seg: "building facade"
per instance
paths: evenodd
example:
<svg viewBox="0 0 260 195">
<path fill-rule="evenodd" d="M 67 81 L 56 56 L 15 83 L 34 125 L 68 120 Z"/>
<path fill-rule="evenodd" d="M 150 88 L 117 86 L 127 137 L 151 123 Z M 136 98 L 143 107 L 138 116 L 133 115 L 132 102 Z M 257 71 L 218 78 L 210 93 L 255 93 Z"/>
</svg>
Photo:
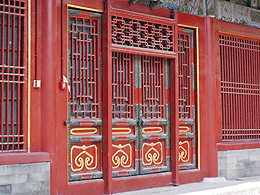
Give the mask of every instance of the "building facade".
<svg viewBox="0 0 260 195">
<path fill-rule="evenodd" d="M 70 0 L 45 1 L 41 0 L 0 0 L 0 161 L 0 194 L 15 194 L 19 193 L 42 194 L 108 194 L 154 187 L 200 182 L 205 177 L 225 176 L 228 180 L 244 177 L 260 176 L 260 80 L 258 74 L 260 67 L 260 1 L 254 1 L 156 0 L 114 0 L 110 1 Z"/>
</svg>

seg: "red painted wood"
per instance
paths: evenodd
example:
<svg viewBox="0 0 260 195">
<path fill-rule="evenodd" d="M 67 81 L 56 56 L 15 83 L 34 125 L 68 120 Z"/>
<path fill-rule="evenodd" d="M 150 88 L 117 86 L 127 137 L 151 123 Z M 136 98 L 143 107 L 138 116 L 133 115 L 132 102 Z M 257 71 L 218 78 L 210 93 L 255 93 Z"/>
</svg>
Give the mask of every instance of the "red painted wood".
<svg viewBox="0 0 260 195">
<path fill-rule="evenodd" d="M 208 66 L 206 67 L 207 73 L 207 80 L 206 84 L 207 90 L 207 121 L 208 125 L 212 128 L 208 128 L 207 132 L 209 136 L 208 137 L 207 147 L 208 151 L 207 155 L 208 171 L 208 176 L 210 177 L 214 177 L 218 176 L 218 170 L 217 166 L 218 166 L 216 142 L 217 144 L 217 132 L 215 131 L 216 127 L 216 119 L 214 118 L 215 114 L 217 111 L 215 101 L 216 96 L 215 85 L 216 74 L 216 71 L 214 65 L 214 49 L 212 46 L 214 43 L 214 32 L 213 19 L 211 18 L 207 18 L 206 21 L 206 51 L 207 49 L 206 57 Z"/>
<path fill-rule="evenodd" d="M 113 186 L 115 186 L 113 189 L 113 193 L 116 193 L 128 191 L 139 190 L 147 188 L 161 187 L 165 186 L 169 186 L 172 181 L 171 182 L 172 175 L 169 171 L 168 173 L 162 173 L 143 175 L 135 176 L 119 178 L 113 178 Z"/>
<path fill-rule="evenodd" d="M 50 154 L 47 152 L 35 152 L 31 153 L 8 153 L 0 154 L 0 165 L 13 164 L 21 164 L 32 163 L 45 162 L 49 162 L 50 160 Z"/>
<path fill-rule="evenodd" d="M 218 143 L 217 146 L 218 151 L 235 150 L 254 149 L 259 148 L 260 148 L 260 142 L 258 141 L 239 141 L 233 142 L 235 141 L 229 141 L 231 142 L 226 142 Z"/>
<path fill-rule="evenodd" d="M 35 1 L 31 1 L 32 6 L 31 19 L 32 23 L 31 24 L 31 58 L 31 82 L 32 84 L 34 79 L 35 80 L 41 80 L 41 54 L 40 50 L 41 46 L 41 24 L 40 26 L 39 18 L 40 12 L 37 12 L 36 11 L 36 5 Z M 30 136 L 30 151 L 33 152 L 41 151 L 41 97 L 41 89 L 34 89 L 31 83 L 31 102 L 30 101 L 31 107 L 31 111 L 30 109 L 31 114 L 30 123 L 31 127 Z M 39 4 L 38 2 L 38 11 L 39 11 Z M 38 19 L 36 20 L 36 14 Z M 37 35 L 36 32 L 36 27 L 37 29 Z"/>
<path fill-rule="evenodd" d="M 57 22 L 56 2 L 51 0 L 47 0 L 42 2 L 41 23 L 42 27 L 41 46 L 41 51 L 40 51 L 42 55 L 41 62 L 45 66 L 42 66 L 42 70 L 41 74 L 42 78 L 42 92 L 41 115 L 41 120 L 43 121 L 41 124 L 42 133 L 42 137 L 41 150 L 50 153 L 52 165 L 51 166 L 51 175 L 50 179 L 51 185 L 51 193 L 57 193 L 57 171 L 56 167 L 58 166 L 56 159 L 57 156 L 56 151 L 57 142 L 56 131 L 56 90 L 58 86 L 56 79 L 56 66 L 58 57 L 57 54 L 57 46 L 56 42 L 57 38 L 57 29 L 56 20 Z"/>
<path fill-rule="evenodd" d="M 110 49 L 112 43 L 111 36 L 111 2 L 106 0 L 105 5 L 105 12 L 102 16 L 102 44 L 103 42 L 102 49 L 102 62 L 103 71 L 102 69 L 103 77 L 103 94 L 107 94 L 103 98 L 103 169 L 104 187 L 104 192 L 111 195 L 113 186 L 112 181 L 112 109 L 111 111 L 112 105 L 112 71 L 110 63 L 112 62 L 112 53 Z"/>
<path fill-rule="evenodd" d="M 223 31 L 235 35 L 240 35 L 251 38 L 253 38 L 252 37 L 260 39 L 259 29 L 252 27 L 245 26 L 216 20 L 214 20 L 214 31 L 215 35 L 214 39 L 214 43 L 215 54 L 214 52 L 215 57 L 215 61 L 214 61 L 216 69 L 217 74 L 216 81 L 216 94 L 218 94 L 217 98 L 215 99 L 216 103 L 217 110 L 221 110 L 221 98 L 220 94 L 221 88 L 220 61 L 219 38 L 219 31 Z M 245 141 L 240 141 L 228 142 L 226 143 L 222 142 L 222 119 L 221 112 L 217 112 L 216 115 L 216 130 L 218 137 L 217 135 L 218 149 L 219 151 L 224 150 L 232 150 L 257 148 L 260 142 L 258 141 L 249 141 L 251 142 Z"/>
<path fill-rule="evenodd" d="M 195 182 L 198 182 L 202 180 L 202 178 L 207 176 L 207 166 L 208 168 L 207 159 L 208 152 L 207 147 L 208 137 L 209 135 L 207 130 L 211 128 L 207 122 L 207 114 L 208 109 L 206 103 L 207 99 L 206 78 L 206 65 L 210 65 L 206 61 L 207 52 L 206 47 L 206 31 L 205 18 L 196 16 L 189 14 L 177 12 L 178 14 L 178 24 L 183 25 L 194 27 L 198 27 L 198 39 L 199 43 L 198 47 L 199 49 L 199 53 L 197 53 L 197 44 L 195 39 L 194 42 L 194 49 L 195 61 L 199 60 L 199 74 L 196 79 L 199 84 L 199 104 L 197 108 L 200 110 L 199 116 L 200 116 L 199 124 L 197 124 L 196 129 L 200 128 L 200 132 L 198 132 L 198 137 L 195 139 L 200 140 L 198 147 L 198 154 L 197 152 L 199 162 L 198 166 L 199 170 L 183 171 L 180 172 L 180 184 Z M 196 120 L 198 123 L 198 116 L 196 111 Z M 195 97 L 195 101 L 197 104 L 198 99 Z M 190 28 L 193 29 L 195 28 Z"/>
<path fill-rule="evenodd" d="M 63 3 L 64 5 L 68 4 L 76 6 L 81 6 L 83 8 L 87 8 L 103 11 L 105 10 L 104 4 L 103 2 L 105 1 L 101 0 L 94 0 L 96 1 L 90 0 L 76 0 L 78 1 L 72 0 L 63 0 Z"/>
</svg>

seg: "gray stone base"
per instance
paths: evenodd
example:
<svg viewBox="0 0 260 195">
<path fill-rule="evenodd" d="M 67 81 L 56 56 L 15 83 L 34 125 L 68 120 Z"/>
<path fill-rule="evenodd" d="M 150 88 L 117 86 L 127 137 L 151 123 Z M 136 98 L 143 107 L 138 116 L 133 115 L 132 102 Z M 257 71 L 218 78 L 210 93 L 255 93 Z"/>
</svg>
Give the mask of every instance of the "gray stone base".
<svg viewBox="0 0 260 195">
<path fill-rule="evenodd" d="M 0 165 L 0 194 L 43 194 L 45 195 L 50 194 L 50 163 L 48 162 L 43 162 L 39 163 L 19 164 L 4 165 Z"/>
<path fill-rule="evenodd" d="M 247 150 L 242 150 L 222 151 L 218 151 L 218 175 L 221 176 L 225 177 L 227 179 L 235 179 L 245 177 L 249 177 L 260 176 L 260 149 L 245 149 Z"/>
</svg>

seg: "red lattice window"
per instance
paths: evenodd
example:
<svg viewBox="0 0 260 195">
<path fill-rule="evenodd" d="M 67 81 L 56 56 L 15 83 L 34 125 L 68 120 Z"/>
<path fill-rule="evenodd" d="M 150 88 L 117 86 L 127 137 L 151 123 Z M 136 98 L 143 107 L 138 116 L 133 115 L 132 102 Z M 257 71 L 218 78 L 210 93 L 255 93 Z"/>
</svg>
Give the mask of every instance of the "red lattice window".
<svg viewBox="0 0 260 195">
<path fill-rule="evenodd" d="M 192 119 L 192 106 L 193 102 L 194 80 L 194 65 L 192 61 L 193 57 L 193 53 L 191 47 L 191 35 L 188 33 L 181 32 L 179 29 L 178 38 L 178 46 L 179 68 L 179 118 L 182 119 Z"/>
<path fill-rule="evenodd" d="M 100 118 L 100 114 L 101 110 L 100 105 L 101 100 L 100 75 L 100 64 L 99 60 L 100 48 L 100 40 L 99 31 L 100 25 L 99 19 L 91 18 L 89 13 L 82 13 L 81 16 L 77 16 L 71 15 L 69 19 L 70 20 L 69 31 L 69 42 L 70 56 L 69 79 L 71 90 L 70 102 L 71 108 L 71 118 Z"/>
<path fill-rule="evenodd" d="M 151 17 L 147 17 L 143 19 L 139 16 L 134 16 L 134 13 L 128 14 L 123 14 L 118 10 L 112 13 L 112 43 L 114 44 L 141 48 L 157 50 L 174 52 L 174 25 L 169 25 L 168 23 L 164 23 L 162 20 L 158 20 L 154 21 Z"/>
<path fill-rule="evenodd" d="M 195 114 L 196 109 L 195 98 L 195 77 L 194 70 L 195 68 L 194 63 L 195 59 L 194 52 L 194 30 L 192 29 L 178 27 L 178 60 L 179 68 L 178 66 L 179 78 L 179 170 L 193 169 L 197 167 L 196 163 L 197 161 L 196 129 Z"/>
<path fill-rule="evenodd" d="M 148 118 L 152 119 L 153 118 L 166 118 L 166 110 L 165 106 L 166 102 L 166 95 L 165 90 L 166 92 L 165 81 L 165 70 L 164 59 L 159 57 L 143 56 L 142 57 L 142 68 L 141 72 L 142 84 L 142 114 L 143 118 Z"/>
<path fill-rule="evenodd" d="M 24 150 L 26 148 L 25 144 L 26 140 L 25 136 L 26 134 L 26 99 L 27 101 L 26 92 L 27 69 L 26 58 L 26 44 L 27 40 L 25 30 L 26 32 L 26 5 L 25 1 L 20 1 L 0 1 L 0 152 Z"/>
<path fill-rule="evenodd" d="M 112 102 L 113 108 L 112 112 L 113 118 L 122 119 L 133 119 L 134 117 L 134 63 L 133 56 L 130 54 L 123 53 L 113 52 L 112 57 L 112 73 L 113 71 L 112 80 L 112 92 L 113 90 L 112 98 Z"/>
<path fill-rule="evenodd" d="M 222 108 L 222 138 L 224 141 L 237 140 L 253 140 L 260 139 L 260 81 L 259 77 L 260 65 L 260 40 L 224 34 L 219 34 L 221 70 L 221 86 Z"/>
</svg>

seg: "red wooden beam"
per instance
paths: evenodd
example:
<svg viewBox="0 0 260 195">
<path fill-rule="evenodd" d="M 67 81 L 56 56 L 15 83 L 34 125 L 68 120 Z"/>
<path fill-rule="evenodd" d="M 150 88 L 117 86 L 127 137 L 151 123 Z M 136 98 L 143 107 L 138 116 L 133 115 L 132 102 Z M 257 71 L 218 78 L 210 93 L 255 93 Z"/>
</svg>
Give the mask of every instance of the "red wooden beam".
<svg viewBox="0 0 260 195">
<path fill-rule="evenodd" d="M 112 59 L 112 53 L 110 48 L 112 44 L 111 41 L 111 2 L 106 0 L 105 5 L 105 12 L 102 16 L 102 54 L 102 65 L 103 71 L 102 69 L 103 79 L 102 83 L 103 85 L 103 94 L 105 94 L 103 97 L 103 176 L 105 184 L 104 189 L 106 194 L 112 194 L 112 156 L 112 69 L 111 65 Z"/>
</svg>

